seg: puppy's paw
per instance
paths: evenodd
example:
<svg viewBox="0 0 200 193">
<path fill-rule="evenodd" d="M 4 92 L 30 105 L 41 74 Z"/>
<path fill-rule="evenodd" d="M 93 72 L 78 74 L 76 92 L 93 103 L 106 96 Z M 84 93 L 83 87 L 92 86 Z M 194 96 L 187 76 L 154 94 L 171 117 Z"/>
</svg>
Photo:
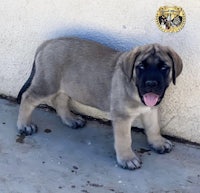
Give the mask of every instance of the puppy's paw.
<svg viewBox="0 0 200 193">
<path fill-rule="evenodd" d="M 18 133 L 21 135 L 27 135 L 25 136 L 31 135 L 37 132 L 38 130 L 37 126 L 33 124 L 28 125 L 19 127 L 18 128 Z"/>
<path fill-rule="evenodd" d="M 160 154 L 168 153 L 173 149 L 174 145 L 172 142 L 162 137 L 158 138 L 157 140 L 153 140 L 155 141 L 149 143 L 151 148 L 155 151 Z"/>
<path fill-rule="evenodd" d="M 69 119 L 63 121 L 67 126 L 73 129 L 76 129 L 84 127 L 86 123 L 86 120 L 81 117 L 78 117 L 74 118 L 69 120 Z"/>
<path fill-rule="evenodd" d="M 119 166 L 125 169 L 134 170 L 140 168 L 141 168 L 142 163 L 140 159 L 137 155 L 133 154 L 134 155 L 130 157 L 132 158 L 127 159 L 125 158 L 121 158 L 117 157 L 117 161 Z"/>
</svg>

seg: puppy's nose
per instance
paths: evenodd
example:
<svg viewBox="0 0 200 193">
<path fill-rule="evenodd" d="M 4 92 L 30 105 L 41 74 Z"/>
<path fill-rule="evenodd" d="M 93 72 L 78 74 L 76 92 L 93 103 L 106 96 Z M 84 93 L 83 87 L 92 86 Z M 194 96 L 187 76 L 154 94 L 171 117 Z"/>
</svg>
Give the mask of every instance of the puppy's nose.
<svg viewBox="0 0 200 193">
<path fill-rule="evenodd" d="M 158 82 L 154 80 L 149 80 L 145 82 L 145 86 L 152 87 L 156 87 L 158 84 Z"/>
</svg>

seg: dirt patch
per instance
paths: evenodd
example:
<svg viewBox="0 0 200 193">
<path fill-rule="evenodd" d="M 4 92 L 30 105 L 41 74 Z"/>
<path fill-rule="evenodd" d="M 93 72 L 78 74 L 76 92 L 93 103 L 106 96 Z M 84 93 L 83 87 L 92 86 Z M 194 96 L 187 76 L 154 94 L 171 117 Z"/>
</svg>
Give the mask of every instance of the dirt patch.
<svg viewBox="0 0 200 193">
<path fill-rule="evenodd" d="M 18 135 L 16 141 L 18 143 L 22 143 L 23 144 L 24 143 L 25 135 Z"/>
<path fill-rule="evenodd" d="M 44 132 L 47 133 L 51 133 L 53 131 L 50 129 L 45 129 Z"/>
<path fill-rule="evenodd" d="M 103 187 L 103 185 L 102 184 L 92 183 L 89 181 L 87 181 L 87 186 L 98 187 Z"/>
</svg>

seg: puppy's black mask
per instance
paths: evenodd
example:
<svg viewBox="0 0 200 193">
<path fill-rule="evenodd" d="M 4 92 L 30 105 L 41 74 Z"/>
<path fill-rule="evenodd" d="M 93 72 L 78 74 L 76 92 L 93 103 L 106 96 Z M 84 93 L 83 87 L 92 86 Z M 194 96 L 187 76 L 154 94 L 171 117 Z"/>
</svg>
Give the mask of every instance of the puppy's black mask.
<svg viewBox="0 0 200 193">
<path fill-rule="evenodd" d="M 137 65 L 135 70 L 136 72 L 136 84 L 141 101 L 147 106 L 151 107 L 159 104 L 164 96 L 166 88 L 169 86 L 169 82 L 170 78 L 169 79 L 170 67 L 163 60 L 154 54 L 152 54 L 142 61 Z"/>
</svg>

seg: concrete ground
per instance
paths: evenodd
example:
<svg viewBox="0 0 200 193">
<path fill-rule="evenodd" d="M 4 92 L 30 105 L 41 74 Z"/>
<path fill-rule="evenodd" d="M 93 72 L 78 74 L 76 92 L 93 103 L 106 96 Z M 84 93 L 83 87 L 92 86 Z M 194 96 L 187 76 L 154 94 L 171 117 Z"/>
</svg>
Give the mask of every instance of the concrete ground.
<svg viewBox="0 0 200 193">
<path fill-rule="evenodd" d="M 16 135 L 16 123 L 19 105 L 6 100 L 0 99 L 0 193 L 200 193 L 200 147 L 192 145 L 175 143 L 174 151 L 168 154 L 162 155 L 157 154 L 149 150 L 144 134 L 137 132 L 133 132 L 133 147 L 142 158 L 143 164 L 142 168 L 134 171 L 125 170 L 120 168 L 116 165 L 115 156 L 113 146 L 113 138 L 111 126 L 105 125 L 95 121 L 88 121 L 87 126 L 82 129 L 77 130 L 73 130 L 63 125 L 57 115 L 52 112 L 48 112 L 43 109 L 34 110 L 33 121 L 37 123 L 39 127 L 39 132 L 32 136 L 21 138 Z"/>
</svg>

